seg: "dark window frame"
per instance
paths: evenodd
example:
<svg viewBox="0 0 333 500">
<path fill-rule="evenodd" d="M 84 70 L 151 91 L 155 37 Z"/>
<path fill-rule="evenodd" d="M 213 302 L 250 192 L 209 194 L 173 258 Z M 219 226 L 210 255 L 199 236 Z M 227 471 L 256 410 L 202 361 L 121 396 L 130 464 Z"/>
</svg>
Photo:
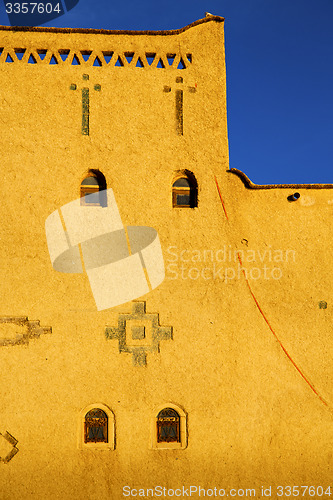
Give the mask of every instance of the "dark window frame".
<svg viewBox="0 0 333 500">
<path fill-rule="evenodd" d="M 98 408 L 94 408 L 86 413 L 84 421 L 84 444 L 91 443 L 108 443 L 108 417 L 106 413 L 102 409 Z M 90 437 L 90 429 L 102 429 L 102 436 L 104 437 L 100 438 L 100 433 L 95 433 L 95 439 Z M 94 416 L 93 413 L 100 413 L 100 416 Z"/>
<path fill-rule="evenodd" d="M 107 206 L 107 202 L 106 193 L 102 193 L 107 189 L 106 180 L 101 171 L 94 169 L 90 169 L 84 178 L 81 182 L 80 187 L 80 206 Z M 99 193 L 98 202 L 86 202 L 86 196 L 95 193 Z M 89 179 L 91 179 L 91 184 L 89 184 Z"/>
<path fill-rule="evenodd" d="M 157 416 L 157 443 L 181 443 L 180 422 L 180 416 L 176 410 L 168 407 L 161 410 Z M 173 428 L 173 432 L 171 434 L 170 430 L 171 426 Z"/>
<path fill-rule="evenodd" d="M 179 174 L 174 180 L 172 184 L 172 204 L 173 208 L 196 208 L 198 203 L 197 194 L 197 183 L 194 175 L 190 172 L 185 171 L 185 172 Z M 182 197 L 186 196 L 189 202 L 187 203 L 182 202 Z M 177 182 L 179 184 L 184 184 L 181 186 L 177 186 Z M 182 180 L 186 182 L 178 182 Z"/>
</svg>

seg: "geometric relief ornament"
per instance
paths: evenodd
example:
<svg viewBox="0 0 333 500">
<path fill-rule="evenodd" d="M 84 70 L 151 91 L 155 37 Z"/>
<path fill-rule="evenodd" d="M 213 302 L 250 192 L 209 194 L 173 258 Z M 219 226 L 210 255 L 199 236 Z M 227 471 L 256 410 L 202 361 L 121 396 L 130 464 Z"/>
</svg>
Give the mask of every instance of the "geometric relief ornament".
<svg viewBox="0 0 333 500">
<path fill-rule="evenodd" d="M 45 334 L 52 333 L 52 327 L 40 327 L 40 321 L 36 320 L 32 321 L 27 319 L 29 317 L 5 317 L 0 317 L 0 346 L 19 345 L 28 345 L 30 339 L 39 338 L 41 334 Z"/>
<path fill-rule="evenodd" d="M 172 340 L 172 327 L 163 327 L 159 325 L 159 314 L 146 314 L 146 302 L 141 302 L 133 302 L 131 314 L 119 314 L 118 319 L 118 327 L 106 327 L 105 334 L 107 339 L 118 339 L 119 347 L 119 352 L 132 353 L 132 361 L 134 366 L 146 366 L 147 363 L 146 358 L 148 352 L 160 353 L 160 340 Z"/>
<path fill-rule="evenodd" d="M 4 463 L 8 463 L 16 454 L 19 450 L 15 447 L 18 442 L 12 435 L 7 432 L 6 431 L 4 435 L 0 433 L 0 461 Z"/>
</svg>

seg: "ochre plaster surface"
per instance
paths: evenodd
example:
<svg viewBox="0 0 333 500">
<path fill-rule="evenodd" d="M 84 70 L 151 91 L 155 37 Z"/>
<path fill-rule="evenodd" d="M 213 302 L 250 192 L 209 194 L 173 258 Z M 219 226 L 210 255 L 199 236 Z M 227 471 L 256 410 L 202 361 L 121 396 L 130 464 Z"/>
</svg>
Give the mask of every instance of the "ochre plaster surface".
<svg viewBox="0 0 333 500">
<path fill-rule="evenodd" d="M 0 103 L 2 173 L 0 271 L 1 293 L 0 318 L 31 318 L 52 329 L 52 334 L 29 338 L 29 344 L 0 345 L 1 380 L 0 432 L 17 440 L 15 456 L 7 463 L 0 462 L 1 499 L 30 499 L 121 499 L 125 484 L 135 488 L 201 486 L 205 488 L 255 488 L 259 499 L 262 485 L 329 485 L 332 478 L 332 375 L 333 264 L 331 238 L 333 186 L 279 186 L 255 188 L 240 172 L 229 171 L 228 156 L 223 18 L 211 16 L 177 32 L 146 33 L 69 30 L 1 28 Z M 133 302 L 97 312 L 86 274 L 63 274 L 52 269 L 44 228 L 46 218 L 60 207 L 79 197 L 80 183 L 89 169 L 100 169 L 113 191 L 124 225 L 150 226 L 158 232 L 167 273 L 162 284 L 138 300 L 145 302 L 147 312 L 158 316 L 160 325 L 172 328 L 172 339 L 162 342 L 159 352 L 148 352 L 146 364 L 133 364 L 131 355 L 120 351 L 118 341 L 106 339 L 105 329 L 117 325 L 119 316 L 132 314 Z M 96 403 L 104 404 L 114 414 L 114 450 L 78 446 L 80 412 Z M 157 407 L 176 405 L 185 413 L 187 446 L 183 449 L 152 449 L 151 422 Z M 191 209 L 172 208 L 172 181 L 184 168 L 193 173 L 198 185 L 198 207 Z M 144 58 L 149 53 L 192 57 L 183 68 L 127 65 L 124 52 Z M 124 66 L 107 65 L 93 66 L 79 57 L 80 66 L 60 61 L 60 53 L 70 49 L 69 57 L 90 49 L 96 57 L 113 52 L 122 58 Z M 82 88 L 85 74 L 90 75 L 89 134 L 82 133 Z M 183 134 L 179 133 L 175 89 L 183 85 Z M 45 58 L 34 64 L 28 62 L 29 52 L 38 60 L 38 51 L 48 51 Z M 22 60 L 16 60 L 14 49 L 28 49 Z M 301 195 L 295 202 L 286 199 L 296 191 Z M 238 266 L 240 258 L 247 273 L 247 281 Z M 59 64 L 47 64 L 53 52 Z M 14 63 L 5 62 L 9 51 Z"/>
</svg>

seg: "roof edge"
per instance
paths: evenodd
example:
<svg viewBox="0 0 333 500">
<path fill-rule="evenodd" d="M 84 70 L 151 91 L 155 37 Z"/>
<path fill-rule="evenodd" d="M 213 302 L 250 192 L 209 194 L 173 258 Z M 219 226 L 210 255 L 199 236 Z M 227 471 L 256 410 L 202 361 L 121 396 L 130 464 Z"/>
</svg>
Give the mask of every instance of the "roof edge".
<svg viewBox="0 0 333 500">
<path fill-rule="evenodd" d="M 251 189 L 261 190 L 266 189 L 284 189 L 297 188 L 302 189 L 300 188 L 307 189 L 333 189 L 333 184 L 275 184 L 261 185 L 255 184 L 249 179 L 245 173 L 235 168 L 230 168 L 227 172 L 237 175 L 241 179 L 244 184 L 246 188 Z"/>
<path fill-rule="evenodd" d="M 224 22 L 224 18 L 219 16 L 209 15 L 204 18 L 196 21 L 182 28 L 173 30 L 165 30 L 157 31 L 147 30 L 143 31 L 123 30 L 111 30 L 88 28 L 63 28 L 19 26 L 0 26 L 0 31 L 44 32 L 59 33 L 72 33 L 118 35 L 163 35 L 161 36 L 176 35 L 182 33 L 187 30 L 198 25 L 213 21 L 218 22 Z"/>
</svg>

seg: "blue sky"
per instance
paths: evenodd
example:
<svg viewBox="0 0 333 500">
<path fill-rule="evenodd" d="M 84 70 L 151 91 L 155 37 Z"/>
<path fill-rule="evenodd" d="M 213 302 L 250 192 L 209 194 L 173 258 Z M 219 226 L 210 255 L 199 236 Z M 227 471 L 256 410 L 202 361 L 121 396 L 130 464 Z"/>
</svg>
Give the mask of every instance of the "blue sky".
<svg viewBox="0 0 333 500">
<path fill-rule="evenodd" d="M 163 3 L 152 0 L 80 0 L 79 4 L 69 12 L 47 24 L 51 26 L 141 30 L 145 29 L 156 30 L 180 28 L 204 16 L 205 11 L 225 17 L 225 31 L 227 74 L 228 128 L 229 132 L 230 166 L 244 171 L 253 182 L 261 184 L 280 183 L 333 183 L 333 28 L 333 0 L 169 0 Z M 0 24 L 10 25 L 2 4 L 0 10 Z"/>
</svg>

